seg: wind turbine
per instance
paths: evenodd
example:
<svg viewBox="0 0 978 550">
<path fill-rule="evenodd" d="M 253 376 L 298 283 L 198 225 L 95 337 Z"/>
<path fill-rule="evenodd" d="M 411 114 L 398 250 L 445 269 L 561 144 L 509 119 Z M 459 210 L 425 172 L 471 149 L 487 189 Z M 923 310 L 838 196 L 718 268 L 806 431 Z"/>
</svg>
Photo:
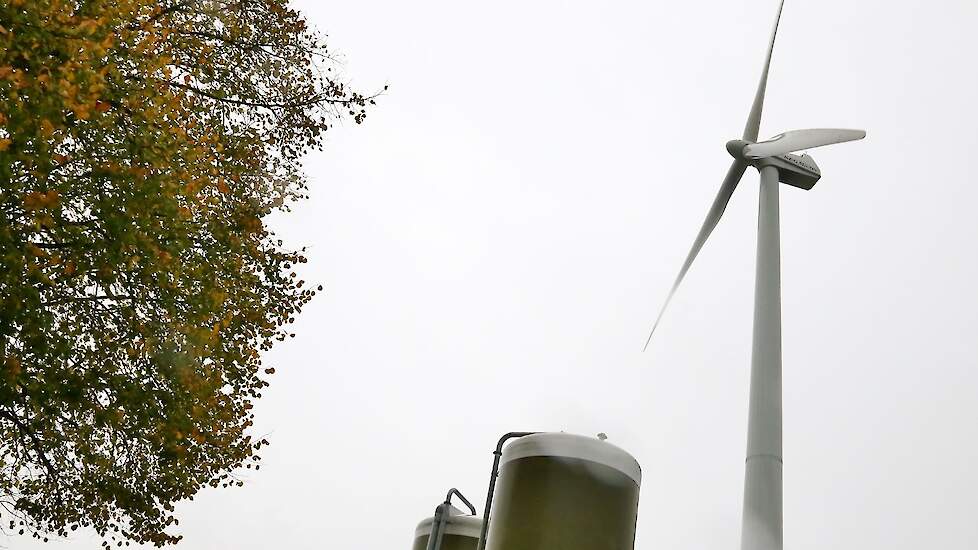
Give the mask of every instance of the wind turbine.
<svg viewBox="0 0 978 550">
<path fill-rule="evenodd" d="M 649 335 L 646 349 L 667 306 L 700 250 L 719 221 L 735 189 L 749 166 L 757 168 L 760 173 L 758 232 L 747 448 L 741 550 L 783 550 L 782 498 L 782 366 L 781 343 L 779 200 L 779 182 L 808 190 L 822 177 L 819 168 L 808 154 L 796 155 L 790 153 L 826 145 L 862 139 L 866 134 L 861 130 L 831 129 L 813 129 L 789 131 L 762 142 L 757 142 L 767 81 L 777 30 L 784 4 L 781 0 L 761 77 L 742 138 L 728 142 L 725 147 L 734 160 Z"/>
</svg>

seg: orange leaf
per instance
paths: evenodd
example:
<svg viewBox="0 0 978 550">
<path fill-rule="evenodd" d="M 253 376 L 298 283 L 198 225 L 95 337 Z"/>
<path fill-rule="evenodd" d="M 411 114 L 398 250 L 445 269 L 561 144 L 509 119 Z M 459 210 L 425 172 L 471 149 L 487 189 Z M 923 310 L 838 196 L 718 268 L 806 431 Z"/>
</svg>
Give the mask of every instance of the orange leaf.
<svg viewBox="0 0 978 550">
<path fill-rule="evenodd" d="M 51 122 L 46 119 L 42 119 L 40 123 L 40 128 L 41 134 L 45 137 L 50 137 L 54 133 L 55 129 Z"/>
</svg>

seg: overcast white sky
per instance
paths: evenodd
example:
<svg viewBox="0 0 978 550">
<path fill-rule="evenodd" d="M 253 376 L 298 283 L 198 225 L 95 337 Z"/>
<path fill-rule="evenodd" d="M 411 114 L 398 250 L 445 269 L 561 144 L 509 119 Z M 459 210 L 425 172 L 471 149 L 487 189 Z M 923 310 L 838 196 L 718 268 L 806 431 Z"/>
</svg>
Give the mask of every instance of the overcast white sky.
<svg viewBox="0 0 978 550">
<path fill-rule="evenodd" d="M 347 72 L 359 89 L 391 88 L 362 126 L 336 129 L 326 152 L 308 158 L 313 198 L 279 226 L 293 245 L 311 245 L 304 278 L 327 286 L 298 319 L 295 338 L 267 356 L 279 373 L 258 409 L 260 428 L 273 443 L 244 488 L 206 491 L 180 509 L 184 550 L 307 549 L 408 549 L 414 528 L 454 485 L 482 507 L 495 440 L 510 429 L 604 433 L 638 459 L 644 470 L 636 549 L 690 550 L 738 547 L 745 445 L 757 199 L 756 171 L 749 171 L 719 227 L 691 271 L 647 354 L 641 345 L 730 162 L 723 143 L 741 134 L 759 74 L 777 0 L 704 0 L 693 2 L 444 2 L 419 1 L 305 2 L 298 3 L 347 60 Z M 971 0 L 787 0 L 773 63 L 761 137 L 790 129 L 825 126 L 866 128 L 870 136 L 862 142 L 813 151 L 824 177 L 811 193 L 787 187 L 782 191 L 785 432 L 785 542 L 791 548 L 971 549 L 978 547 L 978 281 L 975 154 L 978 149 L 978 3 Z M 45 546 L 14 537 L 10 548 L 97 549 L 97 539 L 82 536 Z"/>
</svg>

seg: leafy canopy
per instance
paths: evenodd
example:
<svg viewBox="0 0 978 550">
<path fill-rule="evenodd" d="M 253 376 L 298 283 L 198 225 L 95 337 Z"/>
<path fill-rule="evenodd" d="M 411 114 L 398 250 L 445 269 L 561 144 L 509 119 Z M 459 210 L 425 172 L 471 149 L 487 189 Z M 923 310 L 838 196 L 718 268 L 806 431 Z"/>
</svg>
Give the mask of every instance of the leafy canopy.
<svg viewBox="0 0 978 550">
<path fill-rule="evenodd" d="M 241 484 L 234 472 L 257 465 L 260 445 L 248 435 L 253 405 L 275 369 L 261 367 L 260 352 L 288 336 L 286 327 L 313 294 L 292 270 L 306 258 L 285 246 L 262 222 L 273 211 L 286 209 L 307 192 L 299 161 L 310 148 L 321 148 L 327 128 L 346 117 L 361 123 L 371 99 L 348 89 L 332 72 L 335 65 L 323 41 L 284 0 L 0 0 L 0 454 L 0 520 L 3 528 L 41 538 L 89 526 L 102 536 L 104 545 L 134 542 L 162 545 L 180 540 L 165 530 L 175 522 L 174 503 L 191 497 L 203 487 Z"/>
</svg>

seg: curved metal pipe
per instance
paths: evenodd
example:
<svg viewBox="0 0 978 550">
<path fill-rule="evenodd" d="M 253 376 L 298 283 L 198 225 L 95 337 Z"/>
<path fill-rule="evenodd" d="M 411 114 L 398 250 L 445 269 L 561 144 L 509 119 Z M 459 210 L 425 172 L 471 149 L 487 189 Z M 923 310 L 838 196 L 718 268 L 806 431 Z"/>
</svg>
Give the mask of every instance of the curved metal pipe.
<svg viewBox="0 0 978 550">
<path fill-rule="evenodd" d="M 453 495 L 458 496 L 461 501 L 468 507 L 470 511 L 473 516 L 478 515 L 475 508 L 462 493 L 455 488 L 451 488 L 448 492 L 446 496 L 445 503 L 450 505 L 451 499 Z"/>
<path fill-rule="evenodd" d="M 490 477 L 488 493 L 484 511 L 482 527 L 479 539 L 477 546 L 477 550 L 484 550 L 486 545 L 486 539 L 490 518 L 491 507 L 502 451 L 504 444 L 510 439 L 522 437 L 541 432 L 510 432 L 503 435 L 499 440 L 495 449 L 492 469 Z"/>
<path fill-rule="evenodd" d="M 453 496 L 456 496 L 470 509 L 471 515 L 476 516 L 476 509 L 466 497 L 457 488 L 451 488 L 447 493 L 444 502 L 438 505 L 435 510 L 432 520 L 432 525 L 427 547 L 427 550 L 439 550 L 441 546 L 444 533 L 444 526 L 448 517 L 451 513 L 452 506 L 451 501 Z"/>
</svg>

